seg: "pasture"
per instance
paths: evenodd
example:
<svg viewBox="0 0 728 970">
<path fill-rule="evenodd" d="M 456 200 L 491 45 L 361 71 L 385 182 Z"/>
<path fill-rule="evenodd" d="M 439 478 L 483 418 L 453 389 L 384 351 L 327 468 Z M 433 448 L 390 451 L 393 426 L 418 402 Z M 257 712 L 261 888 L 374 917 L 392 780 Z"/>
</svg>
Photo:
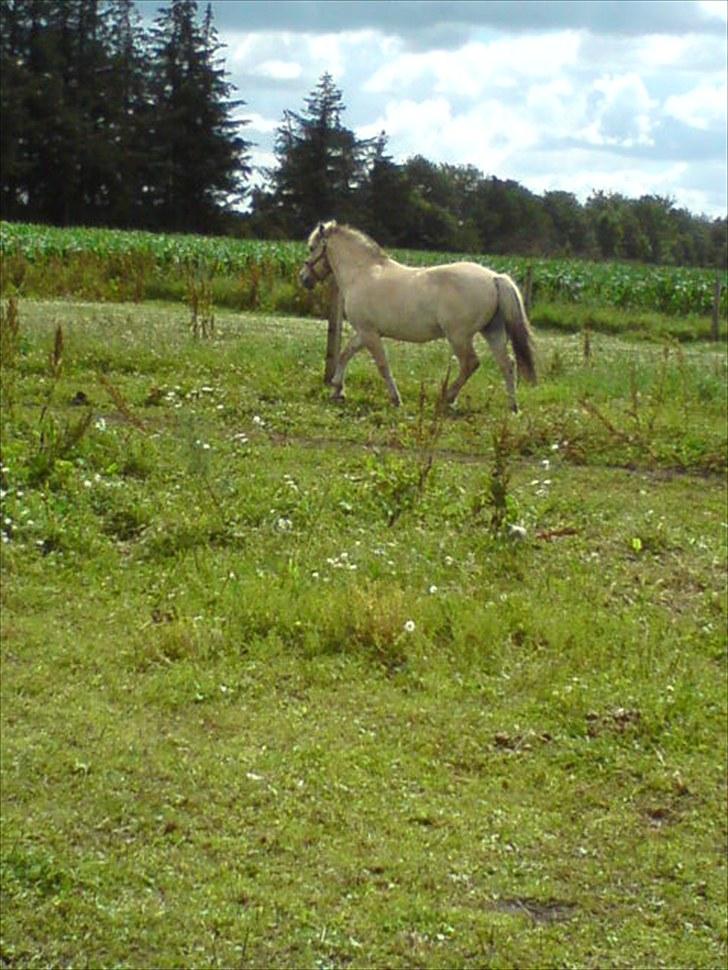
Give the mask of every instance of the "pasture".
<svg viewBox="0 0 728 970">
<path fill-rule="evenodd" d="M 185 306 L 159 303 L 120 304 L 24 299 L 4 305 L 2 392 L 2 963 L 8 967 L 717 967 L 725 965 L 726 356 L 724 346 L 537 330 L 541 382 L 518 390 L 522 413 L 510 415 L 500 373 L 481 342 L 482 366 L 445 416 L 435 405 L 450 360 L 447 344 L 387 347 L 404 403 L 393 411 L 372 361 L 361 355 L 350 364 L 345 405 L 333 406 L 321 381 L 326 325 L 310 319 L 217 310 L 211 339 L 193 339 Z"/>
</svg>

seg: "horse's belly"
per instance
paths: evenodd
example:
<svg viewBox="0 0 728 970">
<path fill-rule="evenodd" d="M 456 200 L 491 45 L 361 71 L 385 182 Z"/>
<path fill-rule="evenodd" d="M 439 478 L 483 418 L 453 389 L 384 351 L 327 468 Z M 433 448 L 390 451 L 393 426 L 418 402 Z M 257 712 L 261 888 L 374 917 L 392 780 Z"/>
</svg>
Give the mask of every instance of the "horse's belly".
<svg viewBox="0 0 728 970">
<path fill-rule="evenodd" d="M 444 337 L 443 332 L 436 319 L 430 313 L 420 313 L 413 318 L 405 313 L 398 314 L 393 311 L 391 316 L 380 319 L 377 328 L 381 336 L 410 342 L 426 342 Z"/>
<path fill-rule="evenodd" d="M 367 280 L 367 286 L 357 287 L 346 302 L 346 314 L 355 328 L 373 329 L 383 337 L 412 342 L 426 342 L 443 337 L 443 329 L 439 326 L 436 302 L 419 286 L 412 286 L 412 279 L 398 280 L 376 278 Z"/>
</svg>

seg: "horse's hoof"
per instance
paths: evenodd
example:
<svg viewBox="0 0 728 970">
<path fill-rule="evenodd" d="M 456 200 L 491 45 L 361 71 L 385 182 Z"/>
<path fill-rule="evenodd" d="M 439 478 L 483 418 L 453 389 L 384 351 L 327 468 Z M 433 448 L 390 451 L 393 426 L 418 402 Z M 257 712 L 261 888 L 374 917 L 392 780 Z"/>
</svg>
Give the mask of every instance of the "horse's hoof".
<svg viewBox="0 0 728 970">
<path fill-rule="evenodd" d="M 330 397 L 330 401 L 335 404 L 342 405 L 345 403 L 345 397 L 343 393 L 339 392 L 334 392 Z"/>
</svg>

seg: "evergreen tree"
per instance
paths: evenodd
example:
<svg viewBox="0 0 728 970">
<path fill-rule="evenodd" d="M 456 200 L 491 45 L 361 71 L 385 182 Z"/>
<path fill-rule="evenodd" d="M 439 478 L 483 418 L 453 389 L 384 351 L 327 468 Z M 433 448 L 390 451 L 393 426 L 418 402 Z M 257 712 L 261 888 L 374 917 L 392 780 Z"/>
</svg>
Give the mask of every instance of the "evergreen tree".
<svg viewBox="0 0 728 970">
<path fill-rule="evenodd" d="M 151 74 L 149 40 L 132 0 L 108 0 L 108 50 L 110 83 L 107 94 L 106 153 L 110 163 L 106 217 L 109 224 L 124 227 L 141 227 L 152 224 L 149 215 L 149 196 L 154 179 L 149 150 L 149 134 L 155 114 L 150 89 Z"/>
<path fill-rule="evenodd" d="M 0 7 L 0 115 L 3 119 L 0 128 L 0 158 L 2 177 L 0 192 L 0 215 L 4 218 L 14 218 L 20 216 L 27 205 L 27 180 L 29 164 L 29 154 L 27 142 L 27 129 L 28 119 L 27 102 L 30 94 L 31 74 L 28 66 L 29 4 L 20 0 L 6 0 Z"/>
<path fill-rule="evenodd" d="M 397 165 L 386 151 L 387 139 L 385 132 L 381 132 L 375 141 L 367 179 L 362 185 L 357 198 L 357 207 L 360 213 L 360 220 L 362 227 L 383 245 L 403 245 L 406 237 L 406 225 L 408 221 L 405 211 L 405 205 L 408 195 L 408 188 L 405 174 L 401 166 Z"/>
<path fill-rule="evenodd" d="M 110 11 L 121 1 L 103 5 L 94 0 L 14 0 L 0 7 L 2 18 L 2 211 L 4 216 L 34 218 L 59 224 L 107 221 L 118 173 L 126 171 L 126 147 L 115 133 L 116 93 L 119 87 L 110 52 L 115 34 Z"/>
<path fill-rule="evenodd" d="M 237 132 L 245 122 L 234 121 L 230 115 L 241 103 L 228 100 L 233 86 L 225 80 L 225 71 L 217 55 L 220 49 L 209 4 L 202 26 L 198 24 L 197 0 L 172 0 L 170 6 L 162 10 L 155 23 L 152 62 L 152 95 L 155 117 L 152 129 L 150 154 L 154 179 L 147 191 L 159 225 L 178 230 L 208 231 L 219 226 L 221 212 L 244 197 L 246 181 L 250 171 L 247 152 L 249 145 Z"/>
<path fill-rule="evenodd" d="M 25 212 L 40 217 L 55 216 L 57 221 L 63 221 L 68 198 L 58 190 L 74 184 L 75 167 L 72 150 L 74 125 L 66 101 L 70 70 L 68 59 L 71 31 L 68 24 L 75 6 L 39 0 L 13 0 L 0 6 L 2 45 L 2 131 L 3 213 Z"/>
<path fill-rule="evenodd" d="M 359 140 L 341 121 L 345 109 L 341 92 L 336 86 L 330 74 L 325 73 L 314 90 L 305 101 L 305 111 L 300 114 L 287 110 L 276 135 L 275 149 L 278 165 L 269 175 L 271 192 L 257 196 L 256 203 L 276 224 L 285 226 L 290 236 L 299 237 L 310 229 L 317 220 L 334 217 L 342 221 L 350 220 L 356 213 L 356 194 L 365 185 L 372 155 L 375 150 L 374 140 Z"/>
</svg>

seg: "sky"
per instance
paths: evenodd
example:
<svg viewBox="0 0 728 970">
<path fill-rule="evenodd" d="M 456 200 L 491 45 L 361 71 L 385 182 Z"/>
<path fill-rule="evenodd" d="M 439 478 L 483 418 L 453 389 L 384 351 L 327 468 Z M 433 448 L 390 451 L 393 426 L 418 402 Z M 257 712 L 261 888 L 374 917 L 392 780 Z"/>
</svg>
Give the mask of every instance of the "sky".
<svg viewBox="0 0 728 970">
<path fill-rule="evenodd" d="M 538 195 L 551 190 L 572 191 L 582 203 L 593 191 L 618 192 L 633 199 L 649 193 L 664 196 L 695 213 L 722 218 L 727 210 L 726 103 L 728 0 L 443 0 L 213 0 L 212 7 L 229 78 L 246 104 L 237 113 L 250 121 L 243 134 L 256 145 L 250 150 L 254 167 L 272 166 L 274 135 L 286 109 L 300 112 L 322 74 L 328 71 L 343 94 L 343 123 L 362 138 L 387 132 L 389 153 L 398 163 L 418 153 L 433 161 L 476 166 L 484 175 L 516 180 Z M 162 4 L 137 2 L 146 20 Z"/>
</svg>

